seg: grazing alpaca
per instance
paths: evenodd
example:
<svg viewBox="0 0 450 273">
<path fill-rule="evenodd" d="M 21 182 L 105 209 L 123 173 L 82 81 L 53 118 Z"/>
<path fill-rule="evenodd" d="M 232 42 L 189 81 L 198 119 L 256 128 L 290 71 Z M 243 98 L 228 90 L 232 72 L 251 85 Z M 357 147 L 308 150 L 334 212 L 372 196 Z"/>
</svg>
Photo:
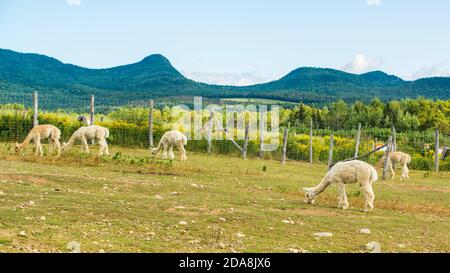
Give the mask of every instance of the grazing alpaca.
<svg viewBox="0 0 450 273">
<path fill-rule="evenodd" d="M 89 126 L 91 125 L 91 122 L 87 117 L 83 116 L 79 116 L 77 119 L 78 122 L 82 122 L 84 125 Z"/>
<path fill-rule="evenodd" d="M 170 159 L 174 160 L 173 146 L 175 145 L 177 147 L 180 152 L 180 160 L 183 161 L 187 160 L 185 147 L 183 146 L 187 145 L 187 137 L 182 133 L 178 131 L 169 131 L 164 134 L 161 139 L 157 147 L 151 150 L 152 155 L 156 156 L 163 148 L 163 158 L 166 159 L 168 150 L 169 150 L 169 155 Z"/>
<path fill-rule="evenodd" d="M 393 152 L 389 154 L 389 158 L 388 167 L 391 174 L 392 179 L 394 179 L 395 175 L 395 168 L 396 164 L 400 164 L 402 167 L 402 174 L 401 179 L 408 179 L 409 177 L 409 170 L 407 164 L 411 163 L 411 157 L 410 155 L 403 152 Z M 381 165 L 383 164 L 385 160 L 385 156 L 383 156 L 380 160 L 378 164 Z"/>
<path fill-rule="evenodd" d="M 37 125 L 31 130 L 23 142 L 20 144 L 16 142 L 15 149 L 16 153 L 18 153 L 27 147 L 32 140 L 36 146 L 35 156 L 39 156 L 37 155 L 43 156 L 43 147 L 41 141 L 48 138 L 51 145 L 51 153 L 55 147 L 57 150 L 57 155 L 59 158 L 61 147 L 59 140 L 61 135 L 61 131 L 56 127 L 52 125 Z"/>
<path fill-rule="evenodd" d="M 347 209 L 349 206 L 345 189 L 345 184 L 359 183 L 365 198 L 365 212 L 369 212 L 374 209 L 373 202 L 375 197 L 373 192 L 372 185 L 378 178 L 377 172 L 372 166 L 365 162 L 357 160 L 342 162 L 338 163 L 331 168 L 320 183 L 316 186 L 312 188 L 303 188 L 306 194 L 306 202 L 309 204 L 314 204 L 315 200 L 319 194 L 323 192 L 326 188 L 332 184 L 337 184 L 339 193 L 338 200 L 338 208 Z"/>
<path fill-rule="evenodd" d="M 65 151 L 71 147 L 77 140 L 81 140 L 82 146 L 81 151 L 84 151 L 89 154 L 88 140 L 97 139 L 100 147 L 99 151 L 98 156 L 109 155 L 108 145 L 106 140 L 109 136 L 109 129 L 96 125 L 88 126 L 82 127 L 75 131 L 67 143 L 63 143 L 63 151 Z"/>
</svg>

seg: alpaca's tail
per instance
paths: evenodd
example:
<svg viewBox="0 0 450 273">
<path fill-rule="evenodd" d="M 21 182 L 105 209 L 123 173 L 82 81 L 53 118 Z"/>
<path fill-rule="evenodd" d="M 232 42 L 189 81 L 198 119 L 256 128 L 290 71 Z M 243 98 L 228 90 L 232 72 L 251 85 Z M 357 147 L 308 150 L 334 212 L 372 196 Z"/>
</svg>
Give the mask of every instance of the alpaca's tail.
<svg viewBox="0 0 450 273">
<path fill-rule="evenodd" d="M 411 156 L 408 155 L 407 158 L 406 162 L 407 164 L 411 163 Z"/>
<path fill-rule="evenodd" d="M 370 181 L 373 182 L 377 181 L 378 179 L 378 175 L 376 169 L 372 167 L 373 168 L 370 168 L 371 173 L 370 176 Z"/>
<path fill-rule="evenodd" d="M 109 129 L 105 128 L 105 138 L 109 138 L 110 136 L 110 134 Z"/>
<path fill-rule="evenodd" d="M 182 138 L 183 140 L 183 144 L 184 146 L 187 145 L 187 138 L 183 133 Z"/>
<path fill-rule="evenodd" d="M 58 140 L 61 138 L 61 131 L 57 128 L 55 127 L 53 132 L 51 133 L 54 134 L 54 138 Z"/>
</svg>

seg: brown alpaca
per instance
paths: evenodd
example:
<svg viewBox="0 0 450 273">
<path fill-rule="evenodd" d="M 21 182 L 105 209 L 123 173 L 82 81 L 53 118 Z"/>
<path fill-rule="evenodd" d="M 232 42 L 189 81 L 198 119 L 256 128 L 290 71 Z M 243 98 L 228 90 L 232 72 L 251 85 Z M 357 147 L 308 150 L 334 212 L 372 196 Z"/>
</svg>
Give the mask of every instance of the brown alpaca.
<svg viewBox="0 0 450 273">
<path fill-rule="evenodd" d="M 36 146 L 35 156 L 39 156 L 37 155 L 43 156 L 43 147 L 41 141 L 49 138 L 49 142 L 51 145 L 51 153 L 55 147 L 57 150 L 57 155 L 59 158 L 61 148 L 59 140 L 61 135 L 61 131 L 56 127 L 52 125 L 37 125 L 31 130 L 23 142 L 19 144 L 16 141 L 15 149 L 16 153 L 18 153 L 27 147 L 32 140 Z"/>
</svg>

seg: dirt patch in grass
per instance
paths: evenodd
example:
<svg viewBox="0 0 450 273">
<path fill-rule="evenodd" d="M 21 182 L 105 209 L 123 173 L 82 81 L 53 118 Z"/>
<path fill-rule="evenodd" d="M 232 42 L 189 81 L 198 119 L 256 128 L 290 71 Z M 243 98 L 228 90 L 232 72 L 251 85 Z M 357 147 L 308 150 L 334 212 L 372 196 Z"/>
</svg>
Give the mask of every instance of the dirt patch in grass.
<svg viewBox="0 0 450 273">
<path fill-rule="evenodd" d="M 374 203 L 375 209 L 380 209 L 393 210 L 402 212 L 417 213 L 424 213 L 431 214 L 439 216 L 450 216 L 450 209 L 440 204 L 435 204 L 431 203 L 429 204 L 411 203 L 409 202 L 407 203 L 400 200 L 379 200 L 375 199 Z M 323 194 L 316 200 L 316 204 L 324 203 L 333 204 L 337 204 L 336 196 L 329 194 Z M 365 202 L 363 196 L 357 198 L 355 197 L 349 197 L 349 202 L 351 207 L 355 208 L 359 208 L 363 209 Z"/>
<path fill-rule="evenodd" d="M 14 174 L 0 173 L 0 179 L 6 180 L 9 181 L 25 181 L 38 185 L 45 185 L 52 184 L 53 182 L 44 177 L 40 176 L 31 176 L 27 174 Z"/>
<path fill-rule="evenodd" d="M 410 184 L 398 183 L 397 185 L 409 190 L 428 191 L 433 191 L 445 193 L 450 193 L 450 188 L 435 187 L 431 186 L 421 185 L 414 185 Z"/>
<path fill-rule="evenodd" d="M 284 212 L 288 211 L 290 215 L 291 213 L 292 215 L 313 216 L 335 216 L 339 214 L 339 212 L 335 209 L 327 207 L 323 207 L 315 206 L 311 205 L 310 207 L 306 208 L 290 208 L 282 209 L 270 208 L 269 211 L 274 212 L 279 212 L 283 211 Z"/>
</svg>

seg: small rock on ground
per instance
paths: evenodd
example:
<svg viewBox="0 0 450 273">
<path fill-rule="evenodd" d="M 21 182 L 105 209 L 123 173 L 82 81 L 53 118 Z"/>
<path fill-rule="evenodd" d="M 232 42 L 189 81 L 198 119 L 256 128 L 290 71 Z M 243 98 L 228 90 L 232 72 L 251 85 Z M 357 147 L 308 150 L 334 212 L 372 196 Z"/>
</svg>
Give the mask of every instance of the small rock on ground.
<svg viewBox="0 0 450 273">
<path fill-rule="evenodd" d="M 317 237 L 332 237 L 333 235 L 332 233 L 328 232 L 320 232 L 312 234 Z"/>
<path fill-rule="evenodd" d="M 81 243 L 80 243 L 76 241 L 72 241 L 68 243 L 66 247 L 71 253 L 80 253 L 81 251 Z"/>
<path fill-rule="evenodd" d="M 370 251 L 372 252 L 370 253 L 381 253 L 381 247 L 380 243 L 373 241 L 366 244 L 366 249 Z"/>
<path fill-rule="evenodd" d="M 371 230 L 366 228 L 363 229 L 362 230 L 361 228 L 360 233 L 365 234 L 371 234 Z"/>
<path fill-rule="evenodd" d="M 294 248 L 290 248 L 287 250 L 291 253 L 306 253 L 307 251 L 301 248 L 299 249 Z"/>
</svg>

